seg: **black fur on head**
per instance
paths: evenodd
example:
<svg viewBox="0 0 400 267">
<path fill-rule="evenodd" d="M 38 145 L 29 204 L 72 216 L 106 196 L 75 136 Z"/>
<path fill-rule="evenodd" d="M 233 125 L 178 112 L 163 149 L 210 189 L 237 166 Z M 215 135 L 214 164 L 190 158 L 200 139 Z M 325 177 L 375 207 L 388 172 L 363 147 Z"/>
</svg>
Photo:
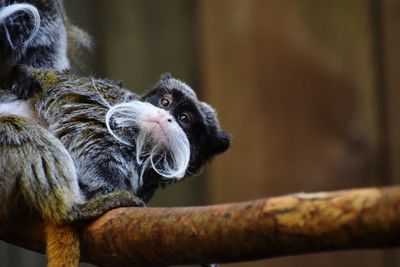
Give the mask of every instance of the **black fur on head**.
<svg viewBox="0 0 400 267">
<path fill-rule="evenodd" d="M 200 174 L 206 162 L 210 160 L 216 155 L 222 153 L 228 149 L 230 142 L 230 135 L 220 128 L 216 113 L 212 107 L 205 103 L 198 100 L 195 92 L 185 83 L 172 77 L 170 73 L 162 75 L 160 81 L 149 91 L 142 97 L 143 100 L 170 112 L 185 133 L 189 140 L 191 156 L 187 171 L 187 175 L 196 175 Z"/>
</svg>

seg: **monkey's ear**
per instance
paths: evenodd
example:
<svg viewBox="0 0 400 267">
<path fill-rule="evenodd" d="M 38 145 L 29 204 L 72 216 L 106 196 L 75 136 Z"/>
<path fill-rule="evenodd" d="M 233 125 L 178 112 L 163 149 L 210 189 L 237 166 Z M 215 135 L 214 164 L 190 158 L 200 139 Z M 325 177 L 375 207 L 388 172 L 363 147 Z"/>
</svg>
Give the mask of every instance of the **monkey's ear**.
<svg viewBox="0 0 400 267">
<path fill-rule="evenodd" d="M 213 141 L 213 145 L 212 150 L 213 154 L 219 154 L 224 152 L 229 148 L 230 144 L 230 134 L 226 132 L 221 130 L 222 131 L 218 131 Z"/>
<path fill-rule="evenodd" d="M 171 73 L 167 72 L 165 74 L 164 72 L 161 76 L 161 80 L 164 81 L 165 81 L 172 78 L 172 77 Z"/>
</svg>

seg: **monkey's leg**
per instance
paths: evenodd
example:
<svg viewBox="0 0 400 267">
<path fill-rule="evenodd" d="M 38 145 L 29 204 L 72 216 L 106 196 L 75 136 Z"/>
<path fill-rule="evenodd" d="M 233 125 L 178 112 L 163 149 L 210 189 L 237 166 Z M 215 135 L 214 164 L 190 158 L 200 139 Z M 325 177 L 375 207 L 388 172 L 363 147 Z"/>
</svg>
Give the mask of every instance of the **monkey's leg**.
<svg viewBox="0 0 400 267">
<path fill-rule="evenodd" d="M 60 224 L 70 215 L 72 207 L 81 203 L 83 199 L 80 192 L 73 162 L 68 153 L 60 142 L 47 131 L 35 123 L 19 116 L 0 116 L 0 207 L 2 211 L 19 208 L 13 206 L 15 199 L 19 198 L 26 206 L 30 207 L 42 217 L 47 226 L 47 250 L 50 267 L 67 266 L 76 266 L 79 261 L 79 240 L 74 229 Z"/>
</svg>

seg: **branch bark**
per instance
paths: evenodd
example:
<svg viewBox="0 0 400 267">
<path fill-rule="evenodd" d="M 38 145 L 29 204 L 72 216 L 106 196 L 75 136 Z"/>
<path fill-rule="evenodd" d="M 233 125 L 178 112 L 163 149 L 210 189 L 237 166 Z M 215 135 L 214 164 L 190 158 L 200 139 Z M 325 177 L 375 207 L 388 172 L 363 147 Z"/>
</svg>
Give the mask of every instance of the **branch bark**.
<svg viewBox="0 0 400 267">
<path fill-rule="evenodd" d="M 152 266 L 218 262 L 232 262 L 252 260 L 282 256 L 336 250 L 387 247 L 400 245 L 400 187 L 358 189 L 323 193 L 298 194 L 239 203 L 200 207 L 184 208 L 121 208 L 110 211 L 92 223 L 82 228 L 80 235 L 82 244 L 82 260 L 102 266 Z M 43 231 L 40 223 L 21 222 L 0 227 L 0 239 L 37 251 L 44 251 Z"/>
</svg>

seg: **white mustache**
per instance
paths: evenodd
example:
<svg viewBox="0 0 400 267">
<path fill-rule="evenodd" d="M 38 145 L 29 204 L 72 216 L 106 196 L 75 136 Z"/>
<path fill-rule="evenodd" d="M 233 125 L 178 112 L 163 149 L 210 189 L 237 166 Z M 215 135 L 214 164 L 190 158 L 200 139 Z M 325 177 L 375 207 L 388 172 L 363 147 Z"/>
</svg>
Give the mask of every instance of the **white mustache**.
<svg viewBox="0 0 400 267">
<path fill-rule="evenodd" d="M 139 186 L 143 185 L 143 175 L 146 169 L 151 168 L 165 180 L 180 179 L 184 177 L 190 158 L 190 145 L 187 137 L 183 130 L 168 112 L 149 103 L 138 101 L 130 101 L 132 102 L 123 103 L 112 106 L 108 111 L 105 118 L 108 131 L 115 139 L 124 144 L 132 146 L 136 145 L 136 160 L 141 169 Z M 132 136 L 132 140 L 127 139 L 117 135 L 111 126 L 111 118 L 117 128 L 135 128 L 139 130 L 137 136 Z M 148 126 L 149 118 L 153 118 L 155 115 L 160 116 L 168 116 L 173 119 L 168 123 L 151 127 Z M 160 126 L 164 137 L 159 138 L 159 132 L 157 135 L 152 131 L 160 130 Z"/>
<path fill-rule="evenodd" d="M 0 23 L 4 21 L 4 20 L 18 12 L 23 12 L 31 16 L 33 27 L 31 31 L 27 40 L 25 40 L 24 45 L 27 46 L 32 40 L 35 36 L 35 34 L 39 31 L 40 23 L 41 19 L 40 18 L 39 12 L 36 7 L 30 4 L 20 3 L 16 3 L 8 6 L 3 7 L 0 11 Z M 12 41 L 8 30 L 6 26 L 5 30 L 7 39 L 11 47 L 15 49 L 16 47 Z"/>
</svg>

